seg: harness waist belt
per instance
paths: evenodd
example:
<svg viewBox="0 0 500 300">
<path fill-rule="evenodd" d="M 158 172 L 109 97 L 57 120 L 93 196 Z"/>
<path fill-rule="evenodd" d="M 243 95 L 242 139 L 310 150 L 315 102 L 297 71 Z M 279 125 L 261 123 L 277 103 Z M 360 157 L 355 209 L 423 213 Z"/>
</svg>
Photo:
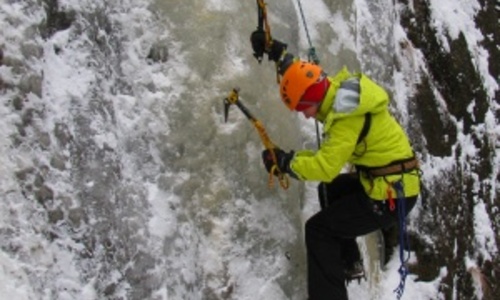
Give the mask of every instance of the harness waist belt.
<svg viewBox="0 0 500 300">
<path fill-rule="evenodd" d="M 355 166 L 358 170 L 366 172 L 370 177 L 377 177 L 405 173 L 419 168 L 419 163 L 416 157 L 413 157 L 408 159 L 403 160 L 395 161 L 385 166 L 381 167 L 377 167 Z"/>
</svg>

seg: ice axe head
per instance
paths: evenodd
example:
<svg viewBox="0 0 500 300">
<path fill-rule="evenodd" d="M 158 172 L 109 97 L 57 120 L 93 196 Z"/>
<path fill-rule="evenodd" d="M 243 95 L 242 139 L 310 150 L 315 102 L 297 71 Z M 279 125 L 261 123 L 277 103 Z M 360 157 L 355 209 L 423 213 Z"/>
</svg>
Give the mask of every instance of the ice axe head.
<svg viewBox="0 0 500 300">
<path fill-rule="evenodd" d="M 238 88 L 234 88 L 230 93 L 224 100 L 224 112 L 225 122 L 227 123 L 229 108 L 232 104 L 236 104 L 238 102 L 239 98 L 239 94 L 238 94 L 240 89 Z"/>
</svg>

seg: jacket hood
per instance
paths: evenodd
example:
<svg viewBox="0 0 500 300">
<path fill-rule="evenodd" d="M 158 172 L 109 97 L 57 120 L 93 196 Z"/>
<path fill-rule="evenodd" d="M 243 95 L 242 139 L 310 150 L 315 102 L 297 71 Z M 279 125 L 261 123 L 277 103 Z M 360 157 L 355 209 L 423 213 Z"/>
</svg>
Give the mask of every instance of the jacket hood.
<svg viewBox="0 0 500 300">
<path fill-rule="evenodd" d="M 343 118 L 347 116 L 354 116 L 363 115 L 367 113 L 375 114 L 386 110 L 389 103 L 389 96 L 385 90 L 363 74 L 351 74 L 345 67 L 333 77 L 327 77 L 330 82 L 330 86 L 316 116 L 317 120 L 324 123 L 327 118 L 332 120 Z"/>
</svg>

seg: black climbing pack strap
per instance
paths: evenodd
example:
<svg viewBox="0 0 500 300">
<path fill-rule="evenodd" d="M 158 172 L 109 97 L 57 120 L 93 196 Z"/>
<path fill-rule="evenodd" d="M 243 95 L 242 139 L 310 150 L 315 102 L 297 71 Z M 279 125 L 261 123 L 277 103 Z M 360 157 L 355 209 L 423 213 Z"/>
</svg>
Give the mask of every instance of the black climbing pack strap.
<svg viewBox="0 0 500 300">
<path fill-rule="evenodd" d="M 362 141 L 364 140 L 364 139 L 367 135 L 370 129 L 371 125 L 372 116 L 371 113 L 366 113 L 365 116 L 364 123 L 356 144 L 358 144 Z"/>
</svg>

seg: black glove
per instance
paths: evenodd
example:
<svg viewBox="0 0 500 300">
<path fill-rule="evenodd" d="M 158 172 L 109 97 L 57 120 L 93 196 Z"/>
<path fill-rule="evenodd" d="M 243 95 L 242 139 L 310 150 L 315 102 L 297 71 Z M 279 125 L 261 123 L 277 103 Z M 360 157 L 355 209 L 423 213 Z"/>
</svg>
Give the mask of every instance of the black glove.
<svg viewBox="0 0 500 300">
<path fill-rule="evenodd" d="M 265 31 L 259 29 L 251 33 L 250 39 L 254 53 L 254 57 L 260 62 L 266 50 L 266 36 Z"/>
<path fill-rule="evenodd" d="M 267 53 L 270 60 L 278 62 L 283 52 L 287 49 L 287 45 L 280 41 L 276 40 L 272 40 L 270 49 L 266 49 L 266 35 L 265 31 L 259 29 L 251 33 L 250 39 L 254 53 L 254 57 L 255 57 L 260 61 L 265 53 Z"/>
<path fill-rule="evenodd" d="M 287 44 L 284 43 L 277 40 L 273 40 L 271 46 L 271 48 L 268 53 L 269 60 L 271 60 L 277 62 L 278 62 L 281 57 L 283 53 L 287 48 Z"/>
<path fill-rule="evenodd" d="M 276 156 L 276 163 L 280 171 L 284 173 L 287 173 L 296 178 L 296 175 L 291 170 L 290 166 L 290 162 L 294 156 L 294 152 L 292 151 L 288 153 L 278 148 L 274 148 L 274 152 Z M 266 149 L 262 153 L 262 159 L 265 166 L 266 170 L 270 173 L 274 164 L 271 151 Z M 273 175 L 277 175 L 276 171 Z"/>
</svg>

